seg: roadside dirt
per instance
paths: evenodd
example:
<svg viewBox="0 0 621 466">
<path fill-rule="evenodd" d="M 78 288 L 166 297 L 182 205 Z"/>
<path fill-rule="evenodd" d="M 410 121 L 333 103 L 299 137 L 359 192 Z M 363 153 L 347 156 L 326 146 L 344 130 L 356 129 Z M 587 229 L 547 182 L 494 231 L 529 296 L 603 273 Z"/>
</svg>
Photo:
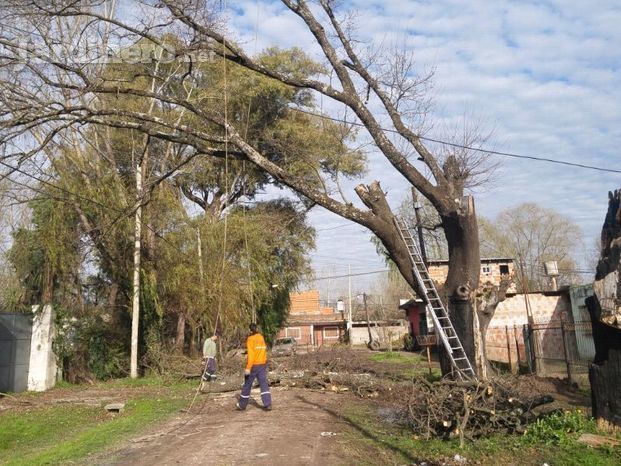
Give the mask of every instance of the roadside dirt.
<svg viewBox="0 0 621 466">
<path fill-rule="evenodd" d="M 146 465 L 175 465 L 179 464 L 196 465 L 302 465 L 355 464 L 347 454 L 344 437 L 349 428 L 348 424 L 338 416 L 336 409 L 347 395 L 298 389 L 285 389 L 273 388 L 274 403 L 272 412 L 265 412 L 253 401 L 243 413 L 235 410 L 235 394 L 225 394 L 214 397 L 203 395 L 195 404 L 191 413 L 184 413 L 132 440 L 104 458 L 95 459 L 94 464 L 101 465 L 131 464 L 135 466 Z M 259 400 L 258 392 L 253 393 L 253 399 Z"/>
</svg>

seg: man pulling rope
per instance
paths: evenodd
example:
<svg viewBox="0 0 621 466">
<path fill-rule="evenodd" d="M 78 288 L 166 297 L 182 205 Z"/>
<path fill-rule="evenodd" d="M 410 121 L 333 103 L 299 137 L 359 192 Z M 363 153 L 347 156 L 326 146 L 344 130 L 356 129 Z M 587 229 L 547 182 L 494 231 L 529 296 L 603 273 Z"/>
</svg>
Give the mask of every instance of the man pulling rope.
<svg viewBox="0 0 621 466">
<path fill-rule="evenodd" d="M 217 351 L 216 342 L 219 337 L 217 331 L 214 335 L 206 339 L 203 346 L 203 363 L 205 364 L 203 372 L 200 390 L 202 391 L 204 384 L 215 381 L 217 377 L 215 372 L 217 371 L 216 358 Z"/>
</svg>

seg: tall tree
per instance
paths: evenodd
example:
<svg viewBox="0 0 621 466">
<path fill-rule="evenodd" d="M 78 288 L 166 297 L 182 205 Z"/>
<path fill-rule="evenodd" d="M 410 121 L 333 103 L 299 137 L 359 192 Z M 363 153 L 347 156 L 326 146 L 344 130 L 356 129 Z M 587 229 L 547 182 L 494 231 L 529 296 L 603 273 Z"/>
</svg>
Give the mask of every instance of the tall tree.
<svg viewBox="0 0 621 466">
<path fill-rule="evenodd" d="M 481 368 L 485 361 L 482 343 L 490 313 L 474 309 L 474 290 L 478 288 L 480 263 L 477 222 L 474 201 L 466 191 L 484 171 L 480 170 L 481 159 L 464 150 L 446 150 L 424 143 L 417 131 L 427 104 L 425 91 L 429 76 L 415 72 L 412 58 L 403 52 L 366 54 L 331 0 L 321 0 L 315 9 L 304 1 L 282 0 L 283 5 L 311 35 L 325 58 L 325 68 L 309 76 L 249 54 L 228 36 L 221 17 L 209 1 L 165 0 L 156 4 L 141 3 L 140 21 L 127 20 L 104 6 L 55 0 L 43 2 L 14 0 L 4 10 L 2 24 L 12 24 L 26 30 L 36 30 L 43 38 L 34 50 L 35 60 L 23 60 L 24 52 L 33 54 L 25 44 L 15 40 L 14 30 L 5 28 L 0 34 L 4 65 L 7 72 L 19 66 L 24 68 L 16 79 L 3 73 L 0 98 L 8 111 L 3 118 L 2 141 L 6 143 L 35 128 L 47 127 L 48 140 L 67 126 L 89 124 L 115 126 L 140 131 L 153 138 L 193 147 L 197 152 L 217 156 L 233 151 L 241 158 L 252 162 L 280 183 L 291 188 L 312 202 L 368 228 L 379 238 L 408 283 L 423 295 L 415 280 L 408 253 L 393 222 L 393 213 L 378 180 L 354 189 L 363 206 L 354 206 L 331 175 L 327 162 L 331 157 L 323 157 L 318 177 L 311 178 L 295 169 L 305 162 L 298 157 L 293 162 L 276 158 L 259 142 L 248 137 L 236 114 L 230 111 L 227 91 L 209 96 L 221 105 L 205 105 L 207 95 L 194 96 L 181 91 L 185 83 L 200 78 L 200 68 L 195 66 L 200 51 L 221 58 L 223 70 L 239 66 L 310 95 L 319 95 L 346 110 L 345 115 L 363 127 L 375 147 L 374 156 L 381 157 L 428 200 L 438 212 L 448 245 L 449 272 L 445 287 L 454 324 L 468 354 Z M 181 59 L 175 81 L 179 86 L 168 86 L 161 90 L 137 89 L 119 85 L 102 74 L 95 61 L 71 58 L 92 52 L 87 42 L 104 34 L 113 35 L 116 43 L 137 43 L 143 41 Z M 136 110 L 99 107 L 76 99 L 93 95 L 130 96 L 156 100 L 163 107 L 187 112 L 178 122 Z M 62 32 L 62 40 L 71 45 L 74 54 L 61 60 L 47 50 L 54 45 Z M 182 39 L 171 48 L 163 37 L 173 29 Z M 309 59 L 300 52 L 296 52 L 296 64 Z M 295 113 L 301 109 L 293 103 L 285 111 Z M 31 151 L 17 151 L 13 155 L 26 155 Z M 70 78 L 57 79 L 60 72 Z M 49 97 L 61 93 L 62 99 Z"/>
<path fill-rule="evenodd" d="M 570 284 L 576 282 L 578 277 L 575 273 L 577 266 L 576 256 L 583 243 L 583 237 L 579 226 L 569 218 L 553 210 L 531 203 L 526 203 L 503 210 L 491 221 L 480 218 L 481 248 L 484 254 L 490 257 L 499 256 L 515 259 L 519 269 L 524 271 L 516 277 L 519 284 L 525 286 L 530 290 L 550 290 L 550 279 L 545 275 L 544 264 L 548 261 L 556 261 L 559 269 L 558 284 Z"/>
</svg>

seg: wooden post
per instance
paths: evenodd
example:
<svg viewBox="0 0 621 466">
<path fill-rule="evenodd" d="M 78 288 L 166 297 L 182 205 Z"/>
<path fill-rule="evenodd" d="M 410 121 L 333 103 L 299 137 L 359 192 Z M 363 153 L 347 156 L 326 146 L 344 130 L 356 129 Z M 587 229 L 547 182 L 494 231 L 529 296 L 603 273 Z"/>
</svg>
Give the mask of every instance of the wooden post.
<svg viewBox="0 0 621 466">
<path fill-rule="evenodd" d="M 572 382 L 572 378 L 571 367 L 567 346 L 567 339 L 565 333 L 565 322 L 563 318 L 561 318 L 561 330 L 563 343 L 564 357 L 566 364 L 568 380 L 571 384 Z"/>
<path fill-rule="evenodd" d="M 534 350 L 532 344 L 532 335 L 531 331 L 530 324 L 524 324 L 522 328 L 523 340 L 524 340 L 525 354 L 529 372 L 532 376 L 533 370 Z"/>
<path fill-rule="evenodd" d="M 517 326 L 514 324 L 513 332 L 514 336 L 515 343 L 516 349 L 517 369 L 519 371 L 521 359 L 520 358 L 519 347 L 519 343 L 517 331 Z"/>
<path fill-rule="evenodd" d="M 505 327 L 506 331 L 506 332 L 507 351 L 509 368 L 511 372 L 514 372 L 512 360 L 511 355 L 511 350 L 510 343 L 508 326 Z"/>
<path fill-rule="evenodd" d="M 430 352 L 430 346 L 428 345 L 426 345 L 426 349 L 427 361 L 428 365 L 429 375 L 432 375 L 432 368 Z"/>
</svg>

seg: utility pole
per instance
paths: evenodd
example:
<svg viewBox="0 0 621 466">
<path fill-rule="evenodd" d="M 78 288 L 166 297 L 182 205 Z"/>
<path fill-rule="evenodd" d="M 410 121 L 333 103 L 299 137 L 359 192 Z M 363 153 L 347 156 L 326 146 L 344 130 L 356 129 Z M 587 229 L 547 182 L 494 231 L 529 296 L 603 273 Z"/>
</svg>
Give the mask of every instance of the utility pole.
<svg viewBox="0 0 621 466">
<path fill-rule="evenodd" d="M 417 225 L 417 229 L 420 247 L 421 255 L 423 261 L 427 266 L 427 258 L 424 240 L 423 233 L 423 229 L 419 211 L 422 207 L 418 200 L 417 190 L 413 187 L 411 189 L 413 204 Z"/>
<path fill-rule="evenodd" d="M 142 224 L 141 220 L 142 188 L 142 162 L 136 166 L 136 195 L 137 203 L 135 215 L 134 255 L 133 266 L 132 317 L 131 340 L 130 371 L 130 378 L 138 378 L 138 336 L 139 320 L 140 298 L 140 273 L 141 251 L 141 230 Z"/>
<path fill-rule="evenodd" d="M 348 266 L 348 286 L 349 304 L 347 324 L 347 331 L 349 343 L 350 346 L 352 343 L 352 299 L 351 276 L 351 263 Z"/>
<path fill-rule="evenodd" d="M 363 293 L 363 300 L 366 318 L 367 322 L 367 326 L 369 339 L 369 346 L 372 344 L 373 340 L 370 325 L 370 321 L 367 303 L 367 297 L 366 293 Z"/>
</svg>

